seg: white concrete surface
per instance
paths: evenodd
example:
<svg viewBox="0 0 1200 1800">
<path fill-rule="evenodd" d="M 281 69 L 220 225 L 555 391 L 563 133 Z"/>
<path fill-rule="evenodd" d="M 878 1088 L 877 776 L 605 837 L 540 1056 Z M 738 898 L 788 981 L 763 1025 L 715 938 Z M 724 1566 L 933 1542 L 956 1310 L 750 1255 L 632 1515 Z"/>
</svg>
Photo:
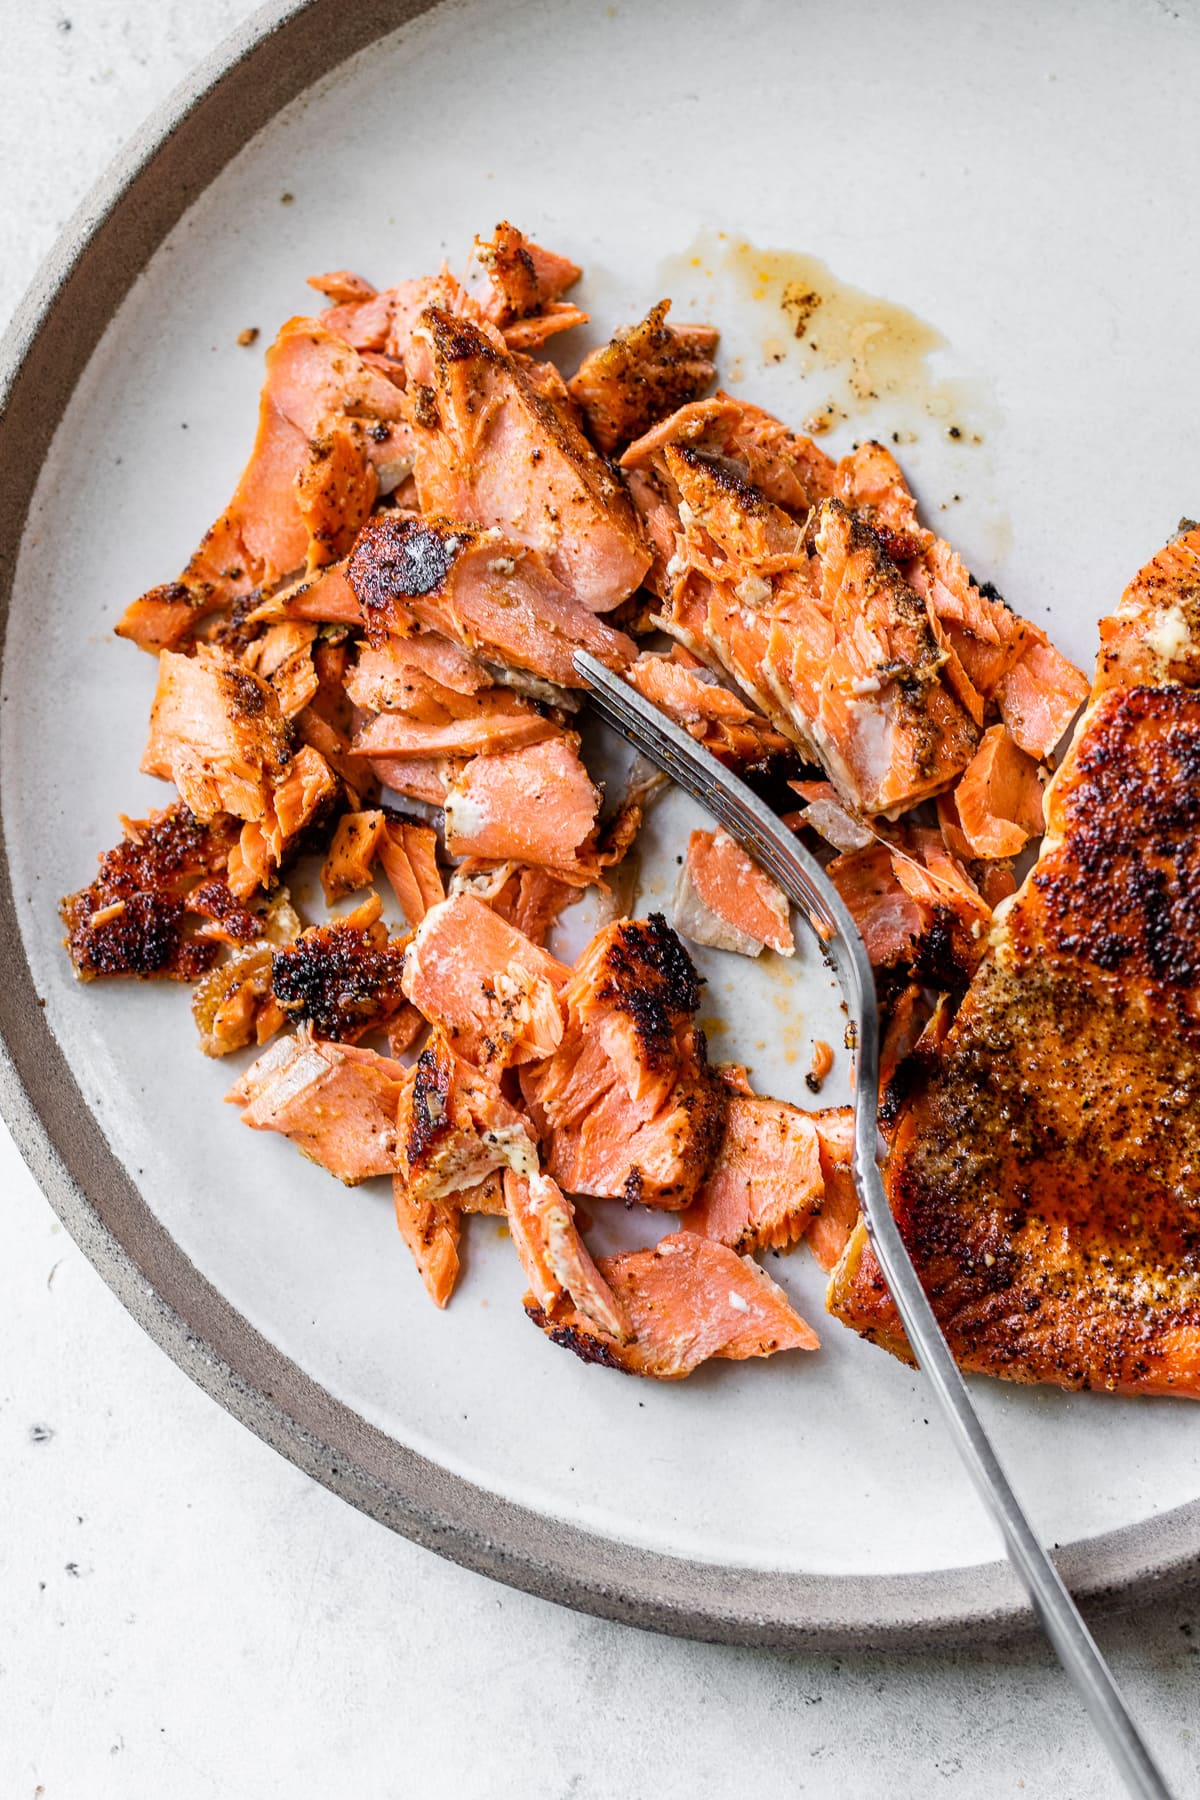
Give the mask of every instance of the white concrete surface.
<svg viewBox="0 0 1200 1800">
<path fill-rule="evenodd" d="M 933 1657 L 782 1656 L 671 1642 L 581 1618 L 468 1575 L 392 1537 L 301 1476 L 194 1389 L 127 1317 L 54 1219 L 0 1128 L 0 1800 L 342 1800 L 526 1800 L 729 1800 L 887 1793 L 889 1800 L 1012 1795 L 1103 1800 L 1118 1791 L 1063 1679 L 1039 1648 Z M 0 318 L 7 316 L 64 218 L 126 134 L 185 71 L 252 8 L 238 0 L 0 0 Z M 1200 1793 L 1200 1599 L 1105 1623 L 1099 1633 L 1183 1796 Z"/>
</svg>

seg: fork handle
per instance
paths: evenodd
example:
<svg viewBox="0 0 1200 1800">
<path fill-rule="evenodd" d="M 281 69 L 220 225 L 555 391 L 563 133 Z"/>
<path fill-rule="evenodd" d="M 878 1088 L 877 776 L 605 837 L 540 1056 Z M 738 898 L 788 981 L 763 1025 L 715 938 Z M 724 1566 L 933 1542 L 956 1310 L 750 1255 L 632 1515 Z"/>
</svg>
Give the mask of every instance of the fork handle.
<svg viewBox="0 0 1200 1800">
<path fill-rule="evenodd" d="M 871 1188 L 864 1209 L 868 1235 L 919 1366 L 936 1394 L 957 1449 L 978 1494 L 1001 1531 L 1009 1557 L 1046 1634 L 1077 1691 L 1130 1794 L 1145 1800 L 1171 1800 L 1171 1793 L 1089 1629 L 1049 1555 L 1034 1532 L 997 1455 L 939 1327 L 892 1216 L 873 1143 L 864 1158 L 863 1132 L 856 1135 L 855 1172 L 862 1189 Z"/>
</svg>

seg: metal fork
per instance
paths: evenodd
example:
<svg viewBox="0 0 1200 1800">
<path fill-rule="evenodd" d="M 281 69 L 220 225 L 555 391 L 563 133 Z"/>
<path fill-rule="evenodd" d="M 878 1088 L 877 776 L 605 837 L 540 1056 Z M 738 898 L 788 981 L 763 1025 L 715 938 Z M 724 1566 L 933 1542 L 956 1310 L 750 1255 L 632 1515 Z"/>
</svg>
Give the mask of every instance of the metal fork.
<svg viewBox="0 0 1200 1800">
<path fill-rule="evenodd" d="M 1171 1800 L 1170 1792 L 1099 1649 L 1048 1554 L 1036 1536 L 994 1450 L 928 1300 L 890 1210 L 880 1166 L 886 1154 L 877 1126 L 879 1099 L 879 1027 L 874 977 L 864 944 L 842 900 L 818 863 L 752 790 L 630 686 L 582 650 L 574 655 L 575 668 L 588 684 L 594 710 L 709 811 L 775 881 L 808 921 L 837 976 L 847 1005 L 855 1057 L 855 1119 L 854 1170 L 868 1234 L 916 1359 L 935 1392 L 957 1449 L 978 1492 L 1001 1531 L 1009 1557 L 1045 1633 L 1078 1692 L 1130 1794 L 1146 1800 Z"/>
</svg>

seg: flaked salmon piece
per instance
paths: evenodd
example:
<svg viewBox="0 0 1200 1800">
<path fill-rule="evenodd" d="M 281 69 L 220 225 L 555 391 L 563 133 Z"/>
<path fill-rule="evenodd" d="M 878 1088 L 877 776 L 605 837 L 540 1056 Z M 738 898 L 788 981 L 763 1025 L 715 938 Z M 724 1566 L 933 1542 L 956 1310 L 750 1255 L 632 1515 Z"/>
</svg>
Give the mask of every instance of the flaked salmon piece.
<svg viewBox="0 0 1200 1800">
<path fill-rule="evenodd" d="M 389 941 L 386 925 L 378 918 L 367 924 L 358 923 L 353 916 L 304 930 L 294 942 L 275 951 L 273 987 L 279 1003 L 295 1018 L 309 1025 L 320 1038 L 345 1044 L 388 1023 L 405 1005 L 401 984 L 405 957 L 404 944 Z"/>
<path fill-rule="evenodd" d="M 640 437 L 680 405 L 695 401 L 713 381 L 716 371 L 712 358 L 720 335 L 711 327 L 703 325 L 669 325 L 666 321 L 671 302 L 665 299 L 656 304 L 639 324 L 616 332 L 610 342 L 590 352 L 568 385 L 570 392 L 582 408 L 592 439 L 606 455 Z"/>
<path fill-rule="evenodd" d="M 678 722 L 688 724 L 727 721 L 736 725 L 757 721 L 766 731 L 771 729 L 735 693 L 723 686 L 698 658 L 691 658 L 687 665 L 679 661 L 674 654 L 643 652 L 625 674 L 631 685 Z"/>
<path fill-rule="evenodd" d="M 873 965 L 878 968 L 910 967 L 915 977 L 936 988 L 961 988 L 969 980 L 983 948 L 991 911 L 962 866 L 946 852 L 938 833 L 911 830 L 904 839 L 838 855 L 827 866 L 826 871 L 854 919 Z"/>
<path fill-rule="evenodd" d="M 708 1064 L 703 1034 L 693 1024 L 700 997 L 700 981 L 683 945 L 660 914 L 645 920 L 620 920 L 595 934 L 561 996 L 568 1021 L 560 1046 L 550 1058 L 521 1068 L 521 1089 L 547 1153 L 547 1171 L 569 1192 L 616 1197 L 657 1207 L 677 1208 L 688 1204 L 712 1165 L 724 1119 L 725 1091 Z"/>
<path fill-rule="evenodd" d="M 795 953 L 788 900 L 777 886 L 722 828 L 714 832 L 699 830 L 691 832 L 673 904 L 675 928 L 698 943 L 756 958 L 768 946 L 787 958 Z"/>
<path fill-rule="evenodd" d="M 236 822 L 223 815 L 207 822 L 199 821 L 181 801 L 142 820 L 122 819 L 123 841 L 100 857 L 99 871 L 91 885 L 62 899 L 59 912 L 68 933 L 64 941 L 79 980 L 116 976 L 159 977 L 191 981 L 210 969 L 218 954 L 217 941 L 197 935 L 195 916 L 189 916 L 187 899 L 197 887 L 224 873 L 237 833 Z"/>
<path fill-rule="evenodd" d="M 875 841 L 875 833 L 843 804 L 832 784 L 825 780 L 790 780 L 787 785 L 804 800 L 805 804 L 793 821 L 791 814 L 788 821 L 795 827 L 806 824 L 839 851 L 863 850 Z"/>
<path fill-rule="evenodd" d="M 891 559 L 899 565 L 923 555 L 934 543 L 934 534 L 918 524 L 915 500 L 892 453 L 874 439 L 860 445 L 837 465 L 837 493 L 847 506 L 875 531 Z"/>
<path fill-rule="evenodd" d="M 767 576 L 787 570 L 806 569 L 809 560 L 801 525 L 723 463 L 688 447 L 671 445 L 663 452 L 667 469 L 680 497 L 680 518 L 687 535 L 699 528 L 735 565 L 747 565 L 736 569 L 748 591 L 738 597 L 751 609 L 761 609 L 772 598 Z"/>
<path fill-rule="evenodd" d="M 777 1099 L 730 1095 L 723 1134 L 714 1164 L 691 1206 L 680 1215 L 680 1229 L 713 1238 L 739 1252 L 785 1248 L 803 1236 L 824 1193 L 818 1134 L 810 1114 Z"/>
<path fill-rule="evenodd" d="M 873 968 L 887 968 L 910 960 L 927 924 L 923 909 L 897 880 L 889 846 L 878 842 L 862 849 L 843 853 L 828 863 L 826 870 L 861 935 Z"/>
<path fill-rule="evenodd" d="M 489 676 L 476 659 L 448 639 L 434 632 L 418 631 L 410 637 L 390 637 L 377 646 L 361 645 L 356 663 L 346 671 L 345 690 L 354 704 L 369 712 L 408 712 L 416 678 L 431 678 L 441 687 L 468 698 L 490 685 Z"/>
<path fill-rule="evenodd" d="M 445 899 L 445 890 L 437 863 L 437 834 L 431 825 L 384 812 L 384 827 L 379 844 L 379 860 L 409 925 L 417 927 L 430 910 Z"/>
<path fill-rule="evenodd" d="M 380 809 L 343 814 L 336 828 L 321 869 L 321 880 L 326 902 L 330 906 L 348 894 L 370 886 L 374 868 L 386 830 L 386 818 Z"/>
<path fill-rule="evenodd" d="M 985 732 L 978 751 L 954 787 L 953 798 L 958 826 L 970 855 L 985 859 L 1006 858 L 1017 854 L 1032 837 L 1041 835 L 1044 828 L 1043 793 L 1037 761 L 1018 747 L 1005 725 L 996 725 Z"/>
<path fill-rule="evenodd" d="M 1031 639 L 1044 635 L 1013 613 L 990 584 L 977 585 L 962 560 L 944 540 L 934 538 L 920 556 L 902 565 L 905 578 L 925 600 L 942 644 L 952 656 L 951 673 L 956 665 L 974 693 L 984 703 L 993 700 L 1000 681 Z"/>
<path fill-rule="evenodd" d="M 370 760 L 382 757 L 390 762 L 410 758 L 490 756 L 533 746 L 559 735 L 559 727 L 510 690 L 492 688 L 457 707 L 458 716 L 439 723 L 405 717 L 399 713 L 380 713 L 358 733 L 352 746 L 352 754 Z"/>
<path fill-rule="evenodd" d="M 411 466 L 411 430 L 403 415 L 404 397 L 390 381 L 367 366 L 349 345 L 316 320 L 299 318 L 285 324 L 268 353 L 257 435 L 252 454 L 226 511 L 207 534 L 177 582 L 153 589 L 127 609 L 116 630 L 151 651 L 176 647 L 208 614 L 226 609 L 236 598 L 272 585 L 291 572 L 329 560 L 348 545 L 379 491 L 387 492 Z"/>
<path fill-rule="evenodd" d="M 241 948 L 200 979 L 192 994 L 192 1007 L 203 1053 L 210 1057 L 220 1057 L 255 1042 L 262 1045 L 287 1022 L 287 1017 L 274 999 L 272 984 L 272 953 L 269 944 L 259 943 Z"/>
<path fill-rule="evenodd" d="M 363 277 L 351 271 L 342 269 L 308 277 L 308 284 L 333 304 L 361 302 L 373 298 L 377 291 L 373 285 Z"/>
<path fill-rule="evenodd" d="M 464 519 L 502 529 L 543 554 L 553 574 L 579 602 L 597 613 L 612 610 L 634 591 L 650 564 L 631 506 L 619 483 L 571 420 L 540 393 L 515 358 L 500 349 L 475 325 L 435 307 L 422 314 L 409 354 L 409 376 L 416 447 L 415 475 L 422 514 Z"/>
<path fill-rule="evenodd" d="M 792 757 L 793 747 L 768 721 L 727 688 L 696 658 L 696 667 L 688 667 L 669 656 L 644 652 L 625 672 L 630 684 L 726 763 L 739 769 L 766 768 L 779 759 Z"/>
<path fill-rule="evenodd" d="M 512 894 L 501 903 L 490 902 L 494 908 L 535 945 L 543 946 L 548 932 L 564 910 L 581 896 L 578 886 L 566 882 L 547 869 L 536 867 L 520 868 L 510 879 Z"/>
<path fill-rule="evenodd" d="M 501 531 L 480 529 L 444 517 L 408 518 L 393 512 L 379 514 L 360 536 L 349 564 L 349 576 L 362 605 L 371 642 L 383 644 L 390 633 L 411 632 L 415 620 L 462 645 L 468 651 L 567 688 L 581 685 L 571 660 L 576 649 L 585 649 L 612 668 L 634 659 L 637 651 L 630 638 L 606 625 L 566 587 L 539 553 Z"/>
<path fill-rule="evenodd" d="M 632 1343 L 622 1344 L 574 1309 L 553 1319 L 527 1294 L 525 1311 L 553 1341 L 571 1350 L 584 1361 L 663 1381 L 682 1379 L 711 1357 L 738 1361 L 791 1349 L 817 1349 L 819 1339 L 796 1313 L 782 1291 L 757 1264 L 711 1239 L 684 1230 L 665 1237 L 653 1248 L 600 1259 L 596 1267 L 626 1315 L 634 1335 Z"/>
<path fill-rule="evenodd" d="M 626 1315 L 594 1263 L 576 1225 L 573 1206 L 551 1178 L 535 1173 L 525 1176 L 506 1169 L 503 1180 L 505 1208 L 511 1237 L 539 1311 L 552 1319 L 567 1307 L 622 1344 L 631 1342 L 633 1334 Z"/>
<path fill-rule="evenodd" d="M 521 861 L 567 871 L 593 834 L 601 799 L 569 736 L 560 732 L 542 742 L 498 754 L 474 757 L 448 787 L 445 800 L 445 846 L 450 855 Z"/>
<path fill-rule="evenodd" d="M 303 622 L 345 624 L 358 629 L 363 623 L 361 606 L 346 574 L 346 564 L 343 560 L 328 565 L 309 578 L 302 579 L 281 590 L 252 608 L 247 617 L 248 624 L 267 622 Z"/>
<path fill-rule="evenodd" d="M 1200 687 L 1200 525 L 1182 520 L 1179 532 L 1139 573 L 1126 589 L 1114 613 L 1101 622 L 1095 692 L 1117 685 L 1160 684 L 1173 681 Z"/>
<path fill-rule="evenodd" d="M 1088 682 L 1078 669 L 1043 638 L 1028 643 L 1020 656 L 997 684 L 996 696 L 1001 716 L 1019 747 L 1036 760 L 1045 759 L 1055 750 L 1088 695 Z"/>
<path fill-rule="evenodd" d="M 443 1033 L 435 1028 L 428 1045 L 407 1074 L 396 1117 L 400 1151 L 400 1169 L 410 1197 L 416 1202 L 443 1200 L 462 1189 L 475 1186 L 494 1170 L 507 1167 L 524 1174 L 538 1172 L 537 1152 L 526 1118 L 505 1100 L 497 1084 L 455 1053 Z"/>
<path fill-rule="evenodd" d="M 713 398 L 684 406 L 629 447 L 620 460 L 625 471 L 660 469 L 667 444 L 688 445 L 709 455 L 721 457 L 744 480 L 777 505 L 803 520 L 810 508 L 837 492 L 837 466 L 810 438 L 799 437 L 766 411 L 720 391 Z"/>
<path fill-rule="evenodd" d="M 453 784 L 467 767 L 467 759 L 430 757 L 418 759 L 375 757 L 370 760 L 369 766 L 374 775 L 383 786 L 404 797 L 437 806 L 443 806 Z"/>
<path fill-rule="evenodd" d="M 835 1063 L 835 1055 L 832 1047 L 826 1040 L 816 1039 L 814 1043 L 809 1068 L 805 1075 L 805 1083 L 812 1094 L 819 1094 L 824 1082 L 832 1071 Z"/>
<path fill-rule="evenodd" d="M 854 1114 L 850 1106 L 823 1109 L 811 1116 L 817 1133 L 824 1195 L 805 1235 L 805 1240 L 822 1269 L 828 1272 L 833 1269 L 844 1250 L 859 1217 L 860 1205 L 854 1181 L 852 1163 L 854 1132 Z"/>
<path fill-rule="evenodd" d="M 322 756 L 305 743 L 293 755 L 282 775 L 266 785 L 264 814 L 243 824 L 237 843 L 229 851 L 228 880 L 232 891 L 244 902 L 260 888 L 268 888 L 304 833 L 333 805 L 339 783 Z"/>
<path fill-rule="evenodd" d="M 456 1285 L 460 1267 L 458 1251 L 461 1235 L 462 1207 L 457 1204 L 457 1193 L 441 1199 L 415 1194 L 405 1174 L 398 1172 L 393 1177 L 394 1210 L 398 1229 L 412 1256 L 430 1297 L 439 1308 L 446 1307 Z"/>
<path fill-rule="evenodd" d="M 549 1056 L 560 1046 L 564 1029 L 564 1011 L 559 997 L 572 971 L 527 939 L 481 900 L 461 892 L 432 907 L 421 923 L 407 951 L 403 985 L 405 994 L 427 1019 L 441 1028 L 457 1053 L 482 1068 L 496 1070 Z"/>
<path fill-rule="evenodd" d="M 551 302 L 538 315 L 511 323 L 501 328 L 504 341 L 509 351 L 528 354 L 539 347 L 551 337 L 589 322 L 590 315 L 573 303 Z"/>
<path fill-rule="evenodd" d="M 488 276 L 488 291 L 479 303 L 484 316 L 500 328 L 537 316 L 579 280 L 583 270 L 572 260 L 540 247 L 507 221 L 500 222 L 490 239 L 474 238 L 474 255 Z"/>
<path fill-rule="evenodd" d="M 261 820 L 268 810 L 267 790 L 272 779 L 283 774 L 290 759 L 286 726 L 274 690 L 255 673 L 219 652 L 204 647 L 191 657 L 164 650 L 160 658 L 158 684 L 151 714 L 150 732 L 141 765 L 143 772 L 173 781 L 188 808 L 202 821 L 224 811 L 244 820 Z"/>
<path fill-rule="evenodd" d="M 309 622 L 280 621 L 269 625 L 245 650 L 239 660 L 273 686 L 285 719 L 294 717 L 313 699 L 320 685 L 313 657 L 313 649 L 317 633 L 316 625 Z"/>
<path fill-rule="evenodd" d="M 832 623 L 835 649 L 832 661 L 814 664 L 799 633 L 793 637 L 791 666 L 781 671 L 800 723 L 812 738 L 837 789 L 858 810 L 871 815 L 907 806 L 944 785 L 969 761 L 977 741 L 978 729 L 942 677 L 945 656 L 932 630 L 924 603 L 900 576 L 877 536 L 835 500 L 821 504 L 813 543 L 820 568 L 820 604 Z"/>
<path fill-rule="evenodd" d="M 273 1044 L 234 1084 L 225 1099 L 242 1107 L 241 1120 L 253 1129 L 279 1132 L 289 1138 L 303 1154 L 349 1185 L 395 1170 L 398 1150 L 396 1110 L 407 1075 L 402 1065 L 368 1050 L 321 1041 L 304 1029 Z"/>
</svg>

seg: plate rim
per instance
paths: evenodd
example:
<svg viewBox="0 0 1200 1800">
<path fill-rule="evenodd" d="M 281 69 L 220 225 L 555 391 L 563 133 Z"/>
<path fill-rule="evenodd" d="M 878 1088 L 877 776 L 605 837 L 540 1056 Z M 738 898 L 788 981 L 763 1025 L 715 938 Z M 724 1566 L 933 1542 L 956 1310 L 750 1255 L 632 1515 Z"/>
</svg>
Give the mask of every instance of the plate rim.
<svg viewBox="0 0 1200 1800">
<path fill-rule="evenodd" d="M 1033 1630 L 1034 1618 L 1005 1562 L 899 1575 L 835 1576 L 721 1565 L 639 1548 L 537 1513 L 450 1472 L 369 1424 L 270 1344 L 192 1264 L 151 1211 L 106 1141 L 40 1008 L 14 907 L 0 784 L 0 952 L 8 978 L 0 986 L 0 1110 L 46 1198 L 84 1253 L 134 1318 L 192 1379 L 243 1424 L 323 1485 L 396 1532 L 464 1566 L 543 1598 L 644 1629 L 749 1647 L 913 1649 L 1015 1637 Z M 147 119 L 68 221 L 0 341 L 0 465 L 17 472 L 0 493 L 0 673 L 16 563 L 38 477 L 55 430 L 111 316 L 169 230 L 230 160 L 281 108 L 358 51 L 440 4 L 427 0 L 268 0 L 195 69 Z M 1200 1575 L 1199 1498 L 1156 1517 L 1081 1541 L 1057 1555 L 1059 1567 L 1076 1596 L 1099 1608 L 1163 1598 Z"/>
</svg>

